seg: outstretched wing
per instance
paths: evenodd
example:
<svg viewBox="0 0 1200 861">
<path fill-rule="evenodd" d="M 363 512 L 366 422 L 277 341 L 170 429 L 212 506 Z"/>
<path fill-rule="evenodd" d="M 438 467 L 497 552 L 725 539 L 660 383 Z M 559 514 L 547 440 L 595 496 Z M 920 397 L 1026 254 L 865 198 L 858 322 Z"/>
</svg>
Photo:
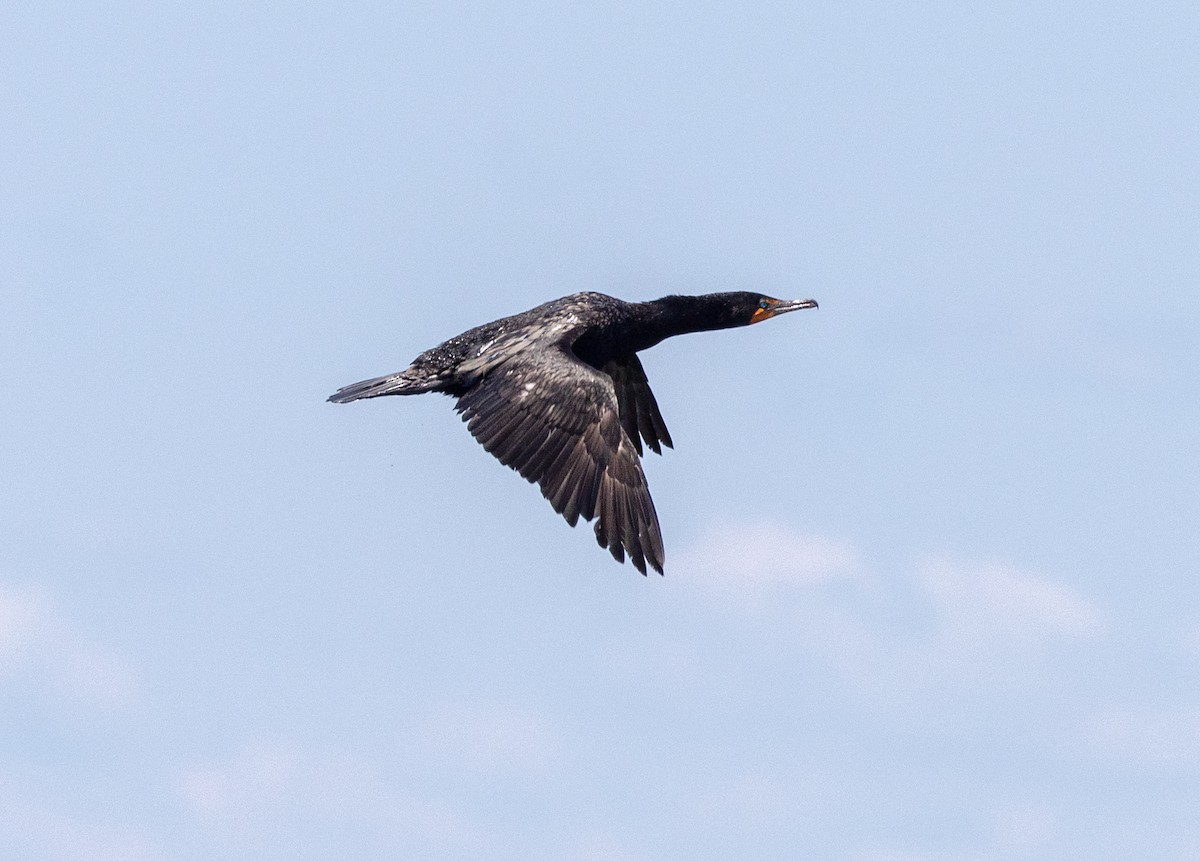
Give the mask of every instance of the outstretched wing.
<svg viewBox="0 0 1200 861">
<path fill-rule="evenodd" d="M 538 485 L 555 510 L 574 526 L 579 518 L 595 520 L 597 542 L 622 562 L 627 552 L 634 566 L 645 575 L 647 563 L 661 574 L 664 552 L 660 528 L 638 455 L 640 451 L 623 426 L 613 380 L 558 347 L 519 352 L 492 369 L 458 399 L 457 407 L 475 438 L 498 459 Z"/>
<path fill-rule="evenodd" d="M 602 370 L 612 378 L 617 400 L 622 425 L 640 455 L 642 451 L 640 436 L 654 453 L 662 454 L 660 443 L 673 448 L 673 443 L 647 379 L 644 369 L 636 353 L 609 361 Z"/>
</svg>

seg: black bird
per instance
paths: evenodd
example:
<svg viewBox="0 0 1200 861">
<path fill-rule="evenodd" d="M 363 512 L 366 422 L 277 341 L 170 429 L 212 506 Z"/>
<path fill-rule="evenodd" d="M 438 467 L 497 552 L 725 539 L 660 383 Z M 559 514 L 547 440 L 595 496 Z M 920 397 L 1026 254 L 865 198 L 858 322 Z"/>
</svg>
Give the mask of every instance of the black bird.
<svg viewBox="0 0 1200 861">
<path fill-rule="evenodd" d="M 382 396 L 441 392 L 457 398 L 457 407 L 473 436 L 493 455 L 534 483 L 569 524 L 596 518 L 595 537 L 621 563 L 627 552 L 634 566 L 645 576 L 647 563 L 662 574 L 664 550 L 659 524 L 639 458 L 643 440 L 650 449 L 661 455 L 661 444 L 674 447 L 637 354 L 674 335 L 750 325 L 793 310 L 818 307 L 812 299 L 787 301 L 746 292 L 667 297 L 643 303 L 628 303 L 600 293 L 586 292 L 563 297 L 527 311 L 476 327 L 421 354 L 403 371 L 342 387 L 327 400 L 338 403 Z"/>
</svg>

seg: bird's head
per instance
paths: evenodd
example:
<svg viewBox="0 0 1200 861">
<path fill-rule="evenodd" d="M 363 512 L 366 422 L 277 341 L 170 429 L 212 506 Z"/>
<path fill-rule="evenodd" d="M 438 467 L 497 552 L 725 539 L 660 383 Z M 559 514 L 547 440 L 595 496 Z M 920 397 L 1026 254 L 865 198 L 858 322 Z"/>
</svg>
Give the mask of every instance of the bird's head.
<svg viewBox="0 0 1200 861">
<path fill-rule="evenodd" d="M 782 300 L 764 296 L 759 296 L 749 319 L 751 325 L 781 314 L 796 310 L 819 307 L 817 301 L 813 299 L 787 300 Z"/>
<path fill-rule="evenodd" d="M 718 295 L 722 297 L 724 306 L 730 318 L 730 325 L 737 326 L 755 324 L 790 311 L 818 307 L 818 303 L 812 299 L 784 300 L 749 292 L 737 292 Z"/>
</svg>

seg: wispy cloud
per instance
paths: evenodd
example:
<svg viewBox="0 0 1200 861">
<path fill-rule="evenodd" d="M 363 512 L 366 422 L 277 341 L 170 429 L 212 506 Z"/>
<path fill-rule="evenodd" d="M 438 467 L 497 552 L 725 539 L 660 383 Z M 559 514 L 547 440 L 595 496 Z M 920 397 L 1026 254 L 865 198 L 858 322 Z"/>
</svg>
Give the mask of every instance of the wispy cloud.
<svg viewBox="0 0 1200 861">
<path fill-rule="evenodd" d="M 915 690 L 947 689 L 947 681 L 970 685 L 985 677 L 992 686 L 1023 683 L 1056 653 L 1057 644 L 1083 644 L 1105 631 L 1104 613 L 1085 596 L 1066 584 L 1003 562 L 958 560 L 935 554 L 894 565 L 884 574 L 853 544 L 775 525 L 709 531 L 683 553 L 676 570 L 713 611 L 727 617 L 729 608 L 752 616 L 757 630 L 769 636 L 802 641 L 805 661 L 823 661 L 840 672 L 857 689 L 870 690 L 892 702 L 915 701 Z"/>
<path fill-rule="evenodd" d="M 1183 651 L 1186 655 L 1200 660 L 1200 628 L 1186 632 L 1180 639 Z"/>
<path fill-rule="evenodd" d="M 0 585 L 0 682 L 22 680 L 34 686 L 48 686 L 55 694 L 102 709 L 116 710 L 128 707 L 138 699 L 140 686 L 132 669 L 114 653 L 92 642 L 67 616 L 48 594 L 36 588 Z"/>
<path fill-rule="evenodd" d="M 840 578 L 853 576 L 858 569 L 859 557 L 854 548 L 847 543 L 826 537 L 795 532 L 777 523 L 770 522 L 720 528 L 710 528 L 690 547 L 684 550 L 673 564 L 672 576 L 688 581 L 709 592 L 725 596 L 734 595 L 749 603 L 756 603 Z"/>
<path fill-rule="evenodd" d="M 1084 727 L 1084 737 L 1092 749 L 1106 757 L 1143 765 L 1179 765 L 1193 767 L 1200 762 L 1200 708 L 1172 708 L 1120 707 L 1105 710 L 1093 716 Z"/>
<path fill-rule="evenodd" d="M 998 851 L 994 853 L 1010 857 L 1014 852 L 1027 853 L 1044 849 L 1059 838 L 1060 825 L 1056 816 L 1050 809 L 1038 804 L 1026 803 L 1008 806 L 998 811 L 994 818 L 994 842 Z"/>
<path fill-rule="evenodd" d="M 589 833 L 569 842 L 566 848 L 557 848 L 551 852 L 540 853 L 536 858 L 558 861 L 644 861 L 648 856 L 632 852 L 613 836 L 600 833 Z"/>
<path fill-rule="evenodd" d="M 854 856 L 855 861 L 984 861 L 987 856 L 976 853 L 935 853 L 900 850 L 869 850 Z"/>
<path fill-rule="evenodd" d="M 804 595 L 807 607 L 819 603 L 836 604 L 839 616 L 854 603 L 842 599 L 853 593 L 878 601 L 884 576 L 870 570 L 858 548 L 845 541 L 795 530 L 777 523 L 710 529 L 681 554 L 672 574 L 723 601 L 737 595 L 755 609 Z M 1104 630 L 1103 614 L 1088 599 L 1066 585 L 1001 562 L 968 562 L 932 555 L 900 567 L 887 589 L 931 609 L 934 625 L 946 635 L 987 640 L 996 636 L 1024 641 L 1051 638 L 1081 639 Z M 818 587 L 835 582 L 847 583 L 851 587 L 838 592 L 838 598 L 820 598 Z"/>
<path fill-rule="evenodd" d="M 1049 637 L 1079 638 L 1098 632 L 1102 627 L 1102 615 L 1090 602 L 1067 586 L 1035 576 L 1008 565 L 993 563 L 963 565 L 943 557 L 929 560 L 919 565 L 917 582 L 926 597 L 932 602 L 943 625 L 949 631 L 973 638 L 989 638 L 997 634 L 1007 638 L 1038 639 Z"/>
<path fill-rule="evenodd" d="M 1024 804 L 1000 808 L 991 815 L 991 828 L 982 830 L 968 846 L 956 851 L 932 852 L 897 848 L 869 850 L 854 857 L 860 861 L 980 861 L 998 858 L 1041 858 L 1062 857 L 1056 818 L 1045 808 L 1035 805 Z"/>
<path fill-rule="evenodd" d="M 1007 564 L 992 562 L 964 562 L 941 556 L 916 563 L 907 582 L 918 602 L 931 609 L 925 622 L 908 633 L 882 644 L 881 664 L 900 677 L 908 675 L 933 689 L 985 695 L 1027 686 L 1051 671 L 1057 659 L 1094 641 L 1106 628 L 1103 613 L 1089 599 L 1065 584 Z"/>
<path fill-rule="evenodd" d="M 301 757 L 292 750 L 281 747 L 260 745 L 243 749 L 227 759 L 193 766 L 182 773 L 177 782 L 179 793 L 193 812 L 211 819 L 227 818 L 264 813 L 264 805 L 277 806 L 296 802 L 295 794 L 301 787 L 324 786 L 329 785 L 325 779 L 315 783 L 307 779 L 319 772 L 321 777 L 329 778 L 329 772 L 339 770 L 328 766 L 316 768 L 301 761 Z M 318 799 L 315 806 L 325 806 L 325 799 Z M 315 799 L 301 799 L 310 806 Z"/>
<path fill-rule="evenodd" d="M 521 774 L 540 775 L 557 757 L 559 738 L 541 714 L 518 706 L 468 702 L 435 707 L 397 728 L 391 764 L 386 770 L 359 754 L 278 741 L 261 741 L 244 745 L 225 756 L 191 764 L 176 771 L 173 782 L 176 798 L 213 840 L 251 858 L 264 846 L 327 839 L 329 835 L 352 833 L 362 846 L 395 847 L 403 856 L 448 853 L 453 857 L 485 857 L 482 847 L 495 838 L 493 827 L 482 825 L 470 807 L 451 807 L 440 800 L 448 784 L 488 785 L 494 782 L 509 782 Z"/>
<path fill-rule="evenodd" d="M 103 822 L 84 819 L 62 810 L 52 800 L 34 798 L 28 787 L 19 787 L 6 780 L 0 780 L 0 846 L 13 853 L 13 857 L 79 859 L 102 861 L 155 861 L 168 857 L 148 836 L 134 829 Z"/>
<path fill-rule="evenodd" d="M 462 767 L 478 771 L 542 771 L 555 760 L 561 744 L 559 736 L 546 716 L 528 708 L 507 704 L 485 703 L 457 703 L 442 706 L 433 710 L 418 723 L 417 734 L 424 746 Z"/>
<path fill-rule="evenodd" d="M 311 823 L 353 824 L 357 829 L 399 838 L 418 833 L 428 843 L 462 844 L 468 841 L 468 830 L 454 813 L 444 807 L 415 798 L 358 758 L 334 753 L 305 751 L 292 745 L 261 743 L 246 746 L 224 759 L 194 764 L 178 772 L 174 786 L 185 807 L 202 823 L 234 840 L 248 840 L 280 828 L 311 827 Z"/>
</svg>

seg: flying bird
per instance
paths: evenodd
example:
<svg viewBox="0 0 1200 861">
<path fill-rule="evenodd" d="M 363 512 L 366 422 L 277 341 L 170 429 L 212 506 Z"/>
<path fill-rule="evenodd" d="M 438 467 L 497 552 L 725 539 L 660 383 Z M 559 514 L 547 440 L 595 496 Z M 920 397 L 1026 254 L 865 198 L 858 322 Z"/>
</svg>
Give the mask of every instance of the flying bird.
<svg viewBox="0 0 1200 861">
<path fill-rule="evenodd" d="M 662 574 L 665 551 L 659 523 L 640 462 L 643 442 L 656 453 L 673 444 L 637 354 L 675 335 L 750 325 L 790 311 L 818 307 L 814 299 L 781 300 L 749 292 L 730 292 L 693 296 L 672 296 L 634 304 L 599 293 L 586 292 L 573 294 L 471 329 L 421 354 L 403 371 L 345 386 L 327 399 L 335 404 L 382 396 L 439 392 L 458 398 L 456 407 L 474 437 L 496 458 L 539 486 L 545 497 L 573 528 L 579 519 L 595 520 L 595 539 L 621 563 L 626 555 L 644 576 L 647 565 Z"/>
</svg>

